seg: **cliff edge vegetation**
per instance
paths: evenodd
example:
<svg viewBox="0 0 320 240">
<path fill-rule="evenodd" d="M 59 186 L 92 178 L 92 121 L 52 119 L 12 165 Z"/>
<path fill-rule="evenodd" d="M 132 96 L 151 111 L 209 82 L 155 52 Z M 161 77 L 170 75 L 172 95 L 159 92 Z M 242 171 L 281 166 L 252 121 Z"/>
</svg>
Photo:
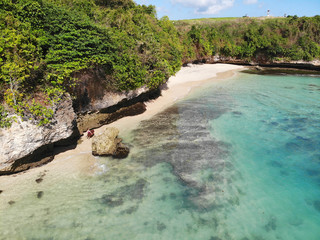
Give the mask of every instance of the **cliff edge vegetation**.
<svg viewBox="0 0 320 240">
<path fill-rule="evenodd" d="M 73 94 L 74 87 L 78 84 L 76 74 L 84 69 L 102 68 L 105 74 L 106 88 L 111 91 L 125 91 L 145 86 L 151 89 L 156 88 L 177 71 L 181 65 L 182 53 L 177 31 L 167 17 L 157 20 L 155 6 L 136 5 L 132 0 L 64 0 L 60 1 L 46 0 L 1 0 L 0 5 L 0 86 L 0 127 L 10 126 L 13 115 L 18 115 L 24 120 L 31 120 L 40 125 L 48 124 L 54 115 L 55 107 L 69 93 Z"/>
</svg>

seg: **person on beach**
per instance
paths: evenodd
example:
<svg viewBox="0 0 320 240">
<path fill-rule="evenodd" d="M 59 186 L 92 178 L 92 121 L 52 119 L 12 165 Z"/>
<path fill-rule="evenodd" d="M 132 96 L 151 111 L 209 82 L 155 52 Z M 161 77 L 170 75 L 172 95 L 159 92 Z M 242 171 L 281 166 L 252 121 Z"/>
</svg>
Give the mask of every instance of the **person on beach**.
<svg viewBox="0 0 320 240">
<path fill-rule="evenodd" d="M 93 137 L 94 133 L 94 129 L 90 130 L 89 128 L 86 133 L 87 133 L 87 137 L 88 139 L 92 137 Z"/>
</svg>

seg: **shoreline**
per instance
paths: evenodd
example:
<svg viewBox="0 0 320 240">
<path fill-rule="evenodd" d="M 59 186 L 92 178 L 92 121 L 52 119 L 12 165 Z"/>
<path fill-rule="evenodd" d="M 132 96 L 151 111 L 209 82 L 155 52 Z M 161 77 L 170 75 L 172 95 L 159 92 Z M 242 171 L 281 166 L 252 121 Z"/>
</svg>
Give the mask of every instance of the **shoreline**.
<svg viewBox="0 0 320 240">
<path fill-rule="evenodd" d="M 294 61 L 269 61 L 271 62 L 265 61 L 250 61 L 241 59 L 237 59 L 230 57 L 221 57 L 217 56 L 219 57 L 210 57 L 199 59 L 192 61 L 193 64 L 200 64 L 198 63 L 207 64 L 232 64 L 241 66 L 252 67 L 274 68 L 285 69 L 299 70 L 314 71 L 320 71 L 320 60 L 316 59 L 311 61 L 298 60 Z M 183 65 L 186 65 L 190 62 L 184 62 Z"/>
<path fill-rule="evenodd" d="M 193 75 L 186 75 L 189 71 L 183 72 L 179 71 L 176 76 L 170 78 L 166 85 L 167 85 L 167 89 L 162 90 L 161 96 L 154 100 L 149 101 L 145 102 L 147 110 L 143 113 L 138 115 L 125 117 L 118 120 L 107 125 L 103 126 L 99 128 L 98 133 L 100 133 L 100 128 L 102 132 L 106 127 L 117 127 L 120 131 L 120 135 L 128 133 L 137 127 L 141 121 L 147 120 L 151 118 L 185 97 L 198 87 L 199 87 L 205 83 L 212 81 L 218 81 L 229 78 L 233 76 L 239 71 L 246 68 L 242 66 L 231 65 L 231 67 L 225 71 L 220 71 L 213 73 L 216 75 L 205 74 L 201 77 L 194 81 Z M 194 67 L 216 65 L 216 64 L 207 64 L 203 65 L 192 65 L 190 71 Z M 226 66 L 230 64 L 218 64 Z M 201 71 L 206 69 L 195 69 Z M 183 68 L 189 68 L 188 66 Z"/>
<path fill-rule="evenodd" d="M 160 97 L 154 100 L 145 103 L 147 110 L 143 113 L 139 115 L 126 117 L 120 119 L 110 124 L 101 127 L 95 130 L 96 134 L 102 133 L 106 127 L 117 127 L 120 131 L 120 136 L 127 134 L 137 127 L 141 121 L 149 119 L 173 104 L 187 96 L 193 89 L 205 83 L 212 81 L 218 81 L 229 78 L 246 67 L 227 64 L 205 64 L 203 65 L 191 65 L 184 67 L 174 76 L 170 78 L 162 90 Z M 98 171 L 97 158 L 91 154 L 91 140 L 82 135 L 77 144 L 73 149 L 58 153 L 54 157 L 52 161 L 42 166 L 30 169 L 26 171 L 10 175 L 1 176 L 0 187 L 1 194 L 0 197 L 1 202 L 8 200 L 14 196 L 18 197 L 20 192 L 19 190 L 23 191 L 23 186 L 33 184 L 37 184 L 40 179 L 44 178 L 48 181 L 56 179 L 57 175 L 64 177 L 75 178 L 79 176 L 92 176 Z"/>
</svg>

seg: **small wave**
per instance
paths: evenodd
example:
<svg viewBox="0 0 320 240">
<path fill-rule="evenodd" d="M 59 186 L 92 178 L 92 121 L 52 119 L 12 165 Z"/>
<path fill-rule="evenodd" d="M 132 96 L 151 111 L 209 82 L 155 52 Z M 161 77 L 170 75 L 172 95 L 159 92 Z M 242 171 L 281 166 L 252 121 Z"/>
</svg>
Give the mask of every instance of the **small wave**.
<svg viewBox="0 0 320 240">
<path fill-rule="evenodd" d="M 97 170 L 96 173 L 97 175 L 101 175 L 105 173 L 109 170 L 107 166 L 105 165 L 107 164 L 98 164 L 98 163 L 95 165 Z"/>
</svg>

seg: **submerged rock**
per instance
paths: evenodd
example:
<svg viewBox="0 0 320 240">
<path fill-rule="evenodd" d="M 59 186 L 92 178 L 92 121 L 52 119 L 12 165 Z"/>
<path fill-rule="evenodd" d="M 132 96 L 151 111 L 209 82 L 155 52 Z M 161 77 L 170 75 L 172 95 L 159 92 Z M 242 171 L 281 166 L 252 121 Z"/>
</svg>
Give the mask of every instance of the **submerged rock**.
<svg viewBox="0 0 320 240">
<path fill-rule="evenodd" d="M 118 138 L 119 131 L 117 128 L 111 127 L 113 128 L 106 128 L 104 132 L 98 135 L 93 137 L 92 144 L 92 153 L 93 155 L 104 156 L 113 156 L 117 158 L 123 158 L 127 157 L 129 152 L 129 148 L 125 146 L 122 142 L 122 139 Z"/>
<path fill-rule="evenodd" d="M 129 149 L 126 145 L 121 142 L 119 143 L 118 144 L 116 150 L 113 155 L 116 158 L 125 158 L 127 157 L 129 153 Z"/>
<path fill-rule="evenodd" d="M 38 199 L 42 198 L 42 197 L 44 193 L 43 191 L 38 191 L 37 193 L 37 197 Z"/>
<path fill-rule="evenodd" d="M 100 200 L 99 198 L 101 204 L 107 205 L 109 207 L 117 207 L 123 205 L 124 203 L 123 199 L 118 197 L 113 196 L 113 195 L 106 194 L 102 196 Z"/>
</svg>

